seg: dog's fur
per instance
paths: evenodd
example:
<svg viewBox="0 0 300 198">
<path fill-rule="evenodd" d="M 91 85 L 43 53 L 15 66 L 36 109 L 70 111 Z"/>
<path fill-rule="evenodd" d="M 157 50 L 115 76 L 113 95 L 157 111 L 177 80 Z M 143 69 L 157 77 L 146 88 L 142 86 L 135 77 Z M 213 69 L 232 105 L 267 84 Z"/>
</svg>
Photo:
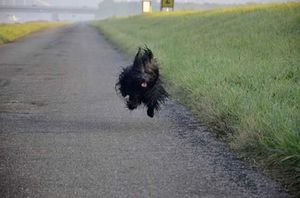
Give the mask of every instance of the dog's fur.
<svg viewBox="0 0 300 198">
<path fill-rule="evenodd" d="M 143 103 L 147 108 L 147 114 L 150 118 L 154 116 L 154 110 L 160 110 L 160 104 L 164 102 L 168 95 L 162 84 L 159 73 L 158 63 L 154 57 L 152 51 L 148 47 L 142 48 L 144 49 L 139 48 L 134 60 L 133 65 L 124 68 L 119 77 L 116 87 L 123 97 L 127 99 L 127 105 L 128 109 L 132 110 L 136 108 Z"/>
</svg>

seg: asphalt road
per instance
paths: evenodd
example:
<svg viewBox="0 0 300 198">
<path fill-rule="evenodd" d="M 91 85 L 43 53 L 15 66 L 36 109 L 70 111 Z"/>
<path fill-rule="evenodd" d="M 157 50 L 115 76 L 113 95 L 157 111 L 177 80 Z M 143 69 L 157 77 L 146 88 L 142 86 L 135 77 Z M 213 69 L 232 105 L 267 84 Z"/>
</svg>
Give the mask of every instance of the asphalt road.
<svg viewBox="0 0 300 198">
<path fill-rule="evenodd" d="M 0 197 L 28 197 L 32 198 L 77 197 L 128 197 L 183 198 L 188 197 L 199 198 L 284 197 L 289 197 L 282 190 L 280 186 L 266 177 L 259 171 L 236 158 L 227 148 L 225 144 L 218 140 L 182 106 L 171 100 L 167 102 L 160 113 L 154 119 L 148 118 L 144 107 L 132 112 L 125 109 L 125 104 L 115 93 L 114 85 L 121 67 L 130 64 L 132 59 L 122 54 L 104 39 L 98 31 L 85 24 L 77 24 L 61 28 L 43 31 L 9 44 L 0 47 Z"/>
</svg>

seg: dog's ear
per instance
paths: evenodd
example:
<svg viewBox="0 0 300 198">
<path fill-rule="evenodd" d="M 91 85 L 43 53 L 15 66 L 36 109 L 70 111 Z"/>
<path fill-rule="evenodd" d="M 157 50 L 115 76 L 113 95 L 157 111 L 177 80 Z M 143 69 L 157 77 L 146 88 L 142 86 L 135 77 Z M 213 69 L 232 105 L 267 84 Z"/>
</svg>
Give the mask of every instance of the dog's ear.
<svg viewBox="0 0 300 198">
<path fill-rule="evenodd" d="M 143 50 L 144 51 L 142 59 L 143 59 L 143 63 L 145 67 L 146 70 L 153 72 L 158 76 L 159 74 L 158 64 L 156 58 L 154 58 L 154 56 L 151 50 L 146 46 Z"/>
<path fill-rule="evenodd" d="M 139 46 L 138 51 L 136 55 L 134 60 L 133 67 L 138 67 L 142 65 L 142 56 L 141 49 Z"/>
<path fill-rule="evenodd" d="M 148 61 L 151 61 L 153 58 L 153 54 L 151 50 L 146 46 L 143 50 L 144 50 L 144 56 L 147 60 L 148 58 Z"/>
</svg>

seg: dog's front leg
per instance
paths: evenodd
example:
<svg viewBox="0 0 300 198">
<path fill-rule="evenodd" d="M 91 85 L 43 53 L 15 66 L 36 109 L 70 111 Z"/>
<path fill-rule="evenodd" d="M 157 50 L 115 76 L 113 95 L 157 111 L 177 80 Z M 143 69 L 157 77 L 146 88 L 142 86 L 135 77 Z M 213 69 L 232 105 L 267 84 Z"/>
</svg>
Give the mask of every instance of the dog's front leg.
<svg viewBox="0 0 300 198">
<path fill-rule="evenodd" d="M 154 110 L 157 109 L 155 110 L 159 109 L 159 104 L 157 100 L 152 100 L 152 101 L 147 103 L 147 107 L 148 107 L 147 111 L 147 115 L 152 118 L 154 115 Z"/>
<path fill-rule="evenodd" d="M 127 105 L 128 109 L 132 110 L 136 108 L 137 108 L 137 106 L 141 103 L 138 97 L 139 96 L 136 96 L 130 95 L 128 101 L 127 100 Z"/>
</svg>

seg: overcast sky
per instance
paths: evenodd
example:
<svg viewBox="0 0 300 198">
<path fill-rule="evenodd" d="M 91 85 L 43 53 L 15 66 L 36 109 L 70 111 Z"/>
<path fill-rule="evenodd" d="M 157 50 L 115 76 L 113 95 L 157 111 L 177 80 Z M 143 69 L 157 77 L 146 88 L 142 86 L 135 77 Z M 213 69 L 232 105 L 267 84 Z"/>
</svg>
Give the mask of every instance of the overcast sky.
<svg viewBox="0 0 300 198">
<path fill-rule="evenodd" d="M 99 2 L 103 1 L 101 0 L 41 0 L 39 1 L 44 1 L 50 3 L 51 5 L 64 6 L 66 5 L 71 6 L 97 6 Z M 175 2 L 178 1 L 178 2 L 181 1 L 185 2 L 186 1 L 190 2 L 207 3 L 215 3 L 224 4 L 243 3 L 252 2 L 257 3 L 266 2 L 264 3 L 275 2 L 286 2 L 290 0 L 175 0 Z M 115 0 L 118 1 L 127 1 L 125 0 Z M 140 1 L 138 0 L 128 0 L 131 1 Z M 300 0 L 294 0 L 292 1 L 296 1 L 300 2 Z M 152 0 L 155 1 L 157 0 Z"/>
</svg>

